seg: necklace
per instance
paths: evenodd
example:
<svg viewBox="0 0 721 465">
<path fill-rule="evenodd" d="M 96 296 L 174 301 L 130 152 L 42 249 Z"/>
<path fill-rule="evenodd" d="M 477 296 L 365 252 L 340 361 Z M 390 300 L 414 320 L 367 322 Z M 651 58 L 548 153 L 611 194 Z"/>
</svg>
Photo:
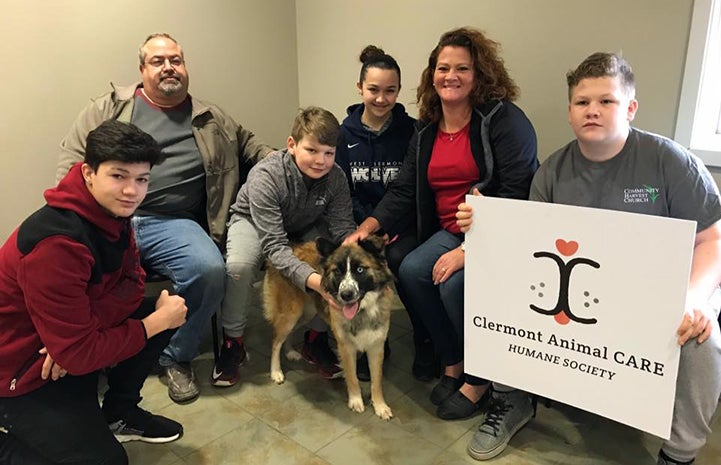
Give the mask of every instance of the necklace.
<svg viewBox="0 0 721 465">
<path fill-rule="evenodd" d="M 443 123 L 440 124 L 438 129 L 442 137 L 447 140 L 451 142 L 460 137 L 462 133 L 467 133 L 470 123 L 470 119 L 468 119 L 462 127 L 453 132 L 448 131 L 449 128 L 447 124 Z M 459 128 L 458 126 L 454 124 L 453 129 Z M 446 131 L 441 129 L 442 126 L 445 127 Z"/>
<path fill-rule="evenodd" d="M 466 129 L 465 127 L 453 133 L 443 131 L 441 130 L 440 132 L 442 138 L 447 139 L 447 140 L 452 142 L 455 139 L 459 137 L 459 135 Z"/>
</svg>

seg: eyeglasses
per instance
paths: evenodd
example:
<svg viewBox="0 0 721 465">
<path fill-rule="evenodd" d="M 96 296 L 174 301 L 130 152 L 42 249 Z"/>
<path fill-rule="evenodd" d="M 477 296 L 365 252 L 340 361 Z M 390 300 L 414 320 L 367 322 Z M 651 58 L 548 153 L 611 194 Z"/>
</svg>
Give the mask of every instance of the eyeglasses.
<svg viewBox="0 0 721 465">
<path fill-rule="evenodd" d="M 146 63 L 153 67 L 157 68 L 161 68 L 165 65 L 166 61 L 173 67 L 178 67 L 184 65 L 184 59 L 180 56 L 174 56 L 170 57 L 155 57 L 148 61 Z"/>
</svg>

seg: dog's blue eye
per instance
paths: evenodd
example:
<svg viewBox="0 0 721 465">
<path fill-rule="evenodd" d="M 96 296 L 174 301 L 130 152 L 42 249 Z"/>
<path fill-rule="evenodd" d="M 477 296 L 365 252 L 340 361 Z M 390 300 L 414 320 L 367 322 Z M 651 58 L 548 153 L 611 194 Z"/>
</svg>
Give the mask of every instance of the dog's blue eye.
<svg viewBox="0 0 721 465">
<path fill-rule="evenodd" d="M 364 273 L 365 269 L 363 266 L 358 266 L 356 269 L 357 272 L 360 273 Z"/>
</svg>

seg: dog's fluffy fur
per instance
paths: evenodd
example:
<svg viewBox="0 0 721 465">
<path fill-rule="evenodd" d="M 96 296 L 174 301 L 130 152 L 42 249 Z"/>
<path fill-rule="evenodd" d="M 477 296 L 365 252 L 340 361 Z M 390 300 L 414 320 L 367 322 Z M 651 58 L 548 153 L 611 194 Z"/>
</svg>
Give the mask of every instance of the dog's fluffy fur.
<svg viewBox="0 0 721 465">
<path fill-rule="evenodd" d="M 364 412 L 364 405 L 356 372 L 356 358 L 358 352 L 367 352 L 371 377 L 371 399 L 376 415 L 385 420 L 392 418 L 392 411 L 385 402 L 382 390 L 382 369 L 384 353 L 384 343 L 389 329 L 392 275 L 388 268 L 383 254 L 384 244 L 381 238 L 374 236 L 358 243 L 339 246 L 323 239 L 295 246 L 293 250 L 297 257 L 314 267 L 322 276 L 322 286 L 338 303 L 342 310 L 331 308 L 318 293 L 311 291 L 307 293 L 298 288 L 270 265 L 265 275 L 264 288 L 264 313 L 274 330 L 271 359 L 271 379 L 280 385 L 285 379 L 280 363 L 281 346 L 303 315 L 307 320 L 316 312 L 330 324 L 336 340 L 348 391 L 348 407 L 357 412 Z"/>
</svg>

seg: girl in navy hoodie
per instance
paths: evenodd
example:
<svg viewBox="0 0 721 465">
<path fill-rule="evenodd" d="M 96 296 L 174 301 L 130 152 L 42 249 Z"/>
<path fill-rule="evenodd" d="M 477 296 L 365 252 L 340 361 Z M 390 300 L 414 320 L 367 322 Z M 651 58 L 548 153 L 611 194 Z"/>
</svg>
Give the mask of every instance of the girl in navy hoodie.
<svg viewBox="0 0 721 465">
<path fill-rule="evenodd" d="M 362 65 L 357 87 L 363 102 L 348 107 L 336 148 L 336 161 L 345 172 L 351 189 L 354 219 L 359 224 L 369 216 L 386 192 L 388 186 L 398 175 L 408 148 L 409 141 L 413 133 L 415 120 L 408 115 L 403 105 L 396 102 L 401 86 L 401 71 L 395 59 L 376 46 L 369 45 L 359 54 Z M 410 317 L 414 330 L 415 356 L 412 369 L 415 378 L 426 381 L 431 380 L 438 370 L 434 368 L 434 351 L 428 332 L 409 304 L 401 287 L 397 286 L 398 293 Z M 415 212 L 410 212 L 394 231 L 380 231 L 388 235 L 389 243 L 386 253 L 389 266 L 396 276 L 401 262 L 405 255 L 417 246 L 415 230 Z M 367 360 L 364 354 L 358 364 L 358 377 L 362 380 L 369 380 Z"/>
</svg>

